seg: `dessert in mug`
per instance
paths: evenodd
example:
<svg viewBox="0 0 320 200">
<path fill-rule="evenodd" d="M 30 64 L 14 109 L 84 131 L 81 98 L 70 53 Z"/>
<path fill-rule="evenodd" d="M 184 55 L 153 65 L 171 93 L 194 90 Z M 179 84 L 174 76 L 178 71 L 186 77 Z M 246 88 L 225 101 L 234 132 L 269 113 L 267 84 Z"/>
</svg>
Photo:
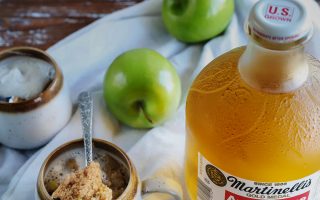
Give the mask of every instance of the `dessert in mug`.
<svg viewBox="0 0 320 200">
<path fill-rule="evenodd" d="M 101 149 L 94 149 L 94 162 L 92 163 L 84 169 L 84 153 L 82 148 L 77 148 L 59 155 L 49 166 L 44 180 L 45 186 L 48 192 L 54 199 L 67 200 L 71 199 L 100 200 L 116 199 L 121 195 L 128 185 L 129 177 L 128 170 L 122 162 L 106 151 Z"/>
<path fill-rule="evenodd" d="M 66 178 L 54 192 L 52 195 L 53 199 L 70 200 L 76 199 L 89 200 L 112 200 L 112 190 L 103 184 L 101 174 L 100 167 L 99 163 L 91 162 L 85 169 L 79 170 L 73 173 Z"/>
<path fill-rule="evenodd" d="M 18 101 L 29 100 L 38 96 L 42 92 L 43 92 L 53 79 L 55 74 L 55 71 L 53 66 L 47 62 L 38 58 L 27 56 L 11 56 L 0 61 L 0 101 L 4 101 L 12 103 Z"/>
</svg>

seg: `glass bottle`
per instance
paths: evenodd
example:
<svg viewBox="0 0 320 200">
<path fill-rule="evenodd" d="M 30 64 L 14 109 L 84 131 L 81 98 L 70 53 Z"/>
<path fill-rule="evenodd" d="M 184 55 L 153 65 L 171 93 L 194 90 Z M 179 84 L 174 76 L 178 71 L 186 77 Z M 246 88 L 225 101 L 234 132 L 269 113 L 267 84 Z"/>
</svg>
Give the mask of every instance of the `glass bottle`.
<svg viewBox="0 0 320 200">
<path fill-rule="evenodd" d="M 208 200 L 215 199 L 236 200 L 259 199 L 320 200 L 320 62 L 311 56 L 305 54 L 303 45 L 312 35 L 312 24 L 305 8 L 298 0 L 261 0 L 252 9 L 248 20 L 247 31 L 249 38 L 249 44 L 245 47 L 236 48 L 215 59 L 204 68 L 193 83 L 189 91 L 186 107 L 186 121 L 187 127 L 185 173 L 187 189 L 191 199 Z"/>
</svg>

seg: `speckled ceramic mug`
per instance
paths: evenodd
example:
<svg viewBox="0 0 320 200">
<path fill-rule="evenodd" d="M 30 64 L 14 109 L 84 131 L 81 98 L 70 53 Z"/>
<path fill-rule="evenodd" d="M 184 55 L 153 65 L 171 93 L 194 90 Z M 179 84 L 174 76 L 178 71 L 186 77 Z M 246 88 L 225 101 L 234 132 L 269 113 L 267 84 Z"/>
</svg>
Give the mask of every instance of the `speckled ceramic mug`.
<svg viewBox="0 0 320 200">
<path fill-rule="evenodd" d="M 116 199 L 121 200 L 139 200 L 144 198 L 144 195 L 152 193 L 164 193 L 170 195 L 177 200 L 182 200 L 182 191 L 181 187 L 178 183 L 171 179 L 163 178 L 153 178 L 142 181 L 141 182 L 139 178 L 136 170 L 133 164 L 125 152 L 115 145 L 109 142 L 99 139 L 93 139 L 93 147 L 96 148 L 102 149 L 109 153 L 121 161 L 125 166 L 127 170 L 128 168 L 129 180 L 125 191 Z M 38 176 L 37 185 L 35 191 L 35 200 L 53 200 L 50 196 L 45 187 L 44 181 L 45 175 L 50 165 L 57 157 L 63 153 L 74 149 L 83 148 L 83 139 L 78 139 L 80 140 L 75 140 L 62 145 L 52 152 L 43 163 Z"/>
<path fill-rule="evenodd" d="M 61 71 L 54 60 L 45 52 L 39 49 L 28 47 L 14 47 L 0 52 L 0 60 L 13 56 L 28 56 L 44 60 L 53 66 L 55 73 L 54 77 L 45 90 L 36 97 L 30 100 L 14 103 L 0 102 L 0 143 L 10 147 L 21 149 L 29 149 L 41 146 L 48 142 L 70 119 L 72 111 L 72 103 L 66 86 L 63 80 L 63 76 Z"/>
</svg>

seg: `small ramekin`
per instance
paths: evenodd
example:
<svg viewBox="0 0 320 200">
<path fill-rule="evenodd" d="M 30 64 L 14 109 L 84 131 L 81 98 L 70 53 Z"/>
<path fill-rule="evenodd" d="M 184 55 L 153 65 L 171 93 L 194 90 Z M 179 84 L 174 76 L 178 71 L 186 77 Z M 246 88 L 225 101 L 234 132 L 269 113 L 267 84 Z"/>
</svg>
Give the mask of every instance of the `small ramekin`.
<svg viewBox="0 0 320 200">
<path fill-rule="evenodd" d="M 55 76 L 46 89 L 36 97 L 26 101 L 15 103 L 0 102 L 0 143 L 1 143 L 7 146 L 19 149 L 32 149 L 46 144 L 58 131 L 64 127 L 71 117 L 72 109 L 72 104 L 67 87 L 66 87 L 61 70 L 53 59 L 45 52 L 39 49 L 28 47 L 14 47 L 0 52 L 0 60 L 13 56 L 28 56 L 44 60 L 45 61 L 52 65 L 55 71 Z"/>
</svg>

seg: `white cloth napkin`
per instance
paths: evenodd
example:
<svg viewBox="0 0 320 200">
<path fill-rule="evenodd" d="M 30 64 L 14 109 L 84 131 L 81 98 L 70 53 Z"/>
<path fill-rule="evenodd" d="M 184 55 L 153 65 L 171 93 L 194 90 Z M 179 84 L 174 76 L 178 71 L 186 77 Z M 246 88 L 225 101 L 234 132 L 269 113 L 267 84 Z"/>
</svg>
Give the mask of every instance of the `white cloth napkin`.
<svg viewBox="0 0 320 200">
<path fill-rule="evenodd" d="M 74 103 L 80 91 L 87 90 L 94 91 L 94 120 L 94 136 L 100 138 L 114 142 L 128 152 L 136 167 L 142 179 L 154 176 L 162 176 L 174 178 L 183 185 L 183 161 L 184 157 L 185 123 L 184 113 L 185 99 L 188 87 L 193 79 L 208 62 L 233 48 L 246 44 L 247 40 L 243 29 L 243 25 L 251 7 L 258 0 L 236 0 L 236 12 L 227 30 L 222 34 L 204 44 L 187 45 L 178 41 L 168 34 L 161 19 L 161 0 L 149 0 L 135 6 L 111 14 L 72 34 L 52 47 L 48 51 L 56 60 L 62 69 L 67 83 L 69 84 Z M 161 126 L 148 130 L 138 130 L 122 126 L 108 113 L 101 96 L 101 89 L 103 76 L 109 65 L 117 55 L 127 50 L 141 47 L 145 47 L 154 49 L 171 60 L 177 70 L 182 82 L 183 98 L 177 114 Z M 82 137 L 79 114 L 77 110 L 68 124 L 51 142 L 35 153 L 31 151 L 19 151 L 0 146 L 0 191 L 3 200 L 33 200 L 37 176 L 42 162 L 51 151 L 63 143 L 73 139 Z M 311 0 L 302 1 L 308 8 L 313 17 L 315 28 L 314 36 L 307 46 L 306 50 L 320 60 L 320 8 Z M 168 199 L 163 196 L 150 195 L 148 199 Z"/>
</svg>

